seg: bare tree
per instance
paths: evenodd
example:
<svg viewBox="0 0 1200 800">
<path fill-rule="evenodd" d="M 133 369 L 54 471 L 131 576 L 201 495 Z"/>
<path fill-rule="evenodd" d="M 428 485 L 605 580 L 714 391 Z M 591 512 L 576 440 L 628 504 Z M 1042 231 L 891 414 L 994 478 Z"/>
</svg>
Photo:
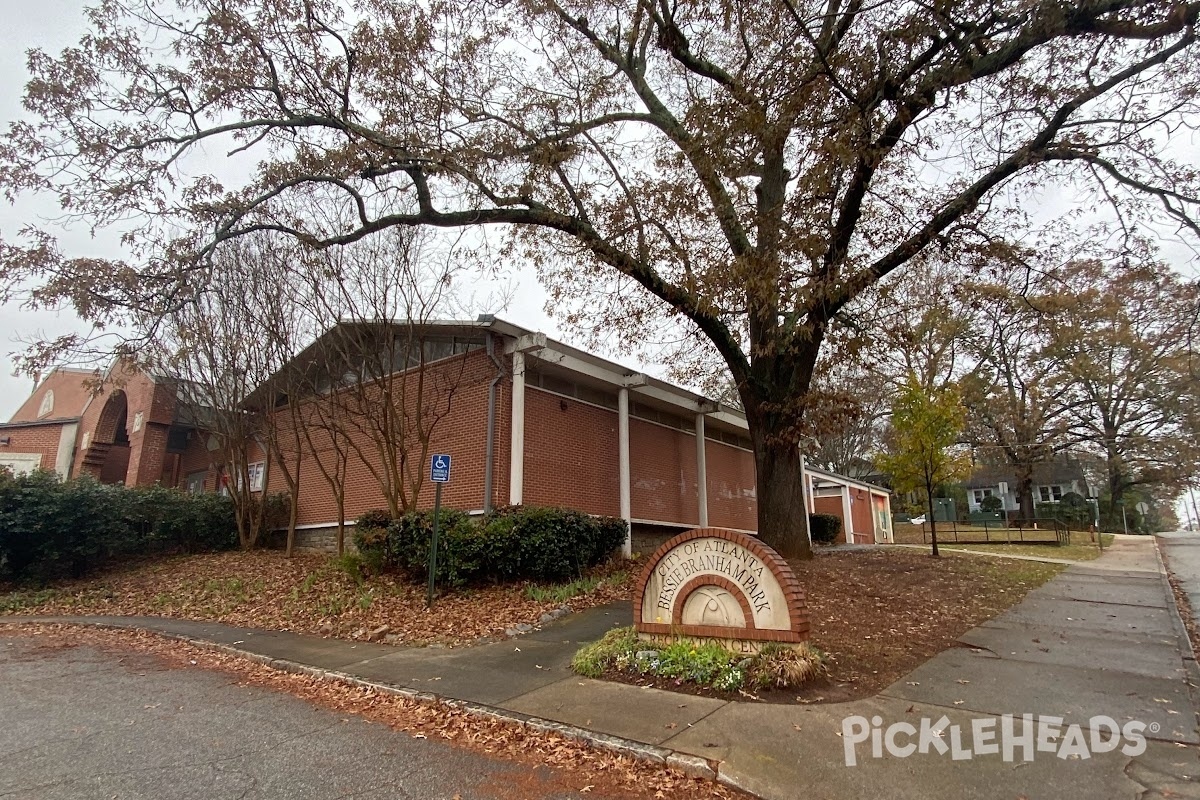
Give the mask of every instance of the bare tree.
<svg viewBox="0 0 1200 800">
<path fill-rule="evenodd" d="M 367 4 L 350 13 L 337 0 L 104 2 L 89 14 L 92 35 L 57 58 L 34 51 L 23 119 L 0 147 L 0 180 L 11 197 L 26 189 L 51 193 L 92 225 L 132 226 L 127 261 L 67 257 L 44 230 L 0 249 L 0 278 L 6 287 L 34 279 L 39 303 L 71 302 L 88 319 L 130 318 L 151 327 L 205 280 L 202 256 L 218 242 L 264 229 L 284 231 L 315 247 L 351 243 L 393 226 L 502 226 L 509 236 L 505 257 L 524 256 L 537 266 L 566 319 L 603 319 L 630 342 L 645 336 L 643 322 L 666 309 L 704 336 L 727 365 L 747 414 L 757 467 L 759 532 L 787 555 L 809 556 L 798 447 L 823 342 L 853 299 L 934 246 L 956 264 L 998 256 L 1030 222 L 1023 198 L 1048 181 L 1068 182 L 1136 212 L 1151 211 L 1195 235 L 1196 171 L 1173 161 L 1163 131 L 1188 129 L 1196 116 L 1198 2 L 1174 0 L 971 0 L 947 4 L 864 3 L 844 0 L 670 3 L 660 0 Z M 222 180 L 194 156 L 222 147 L 259 167 Z M 299 197 L 339 213 L 298 219 L 291 211 Z"/>
<path fill-rule="evenodd" d="M 228 242 L 212 252 L 210 260 L 211 279 L 197 295 L 170 314 L 159 328 L 151 356 L 160 368 L 177 378 L 179 400 L 187 417 L 205 441 L 222 487 L 232 497 L 236 511 L 240 545 L 248 549 L 257 545 L 265 533 L 267 507 L 264 498 L 279 447 L 266 414 L 249 402 L 257 389 L 276 373 L 290 343 L 282 340 L 286 328 L 278 317 L 285 312 L 278 291 L 279 265 L 281 243 L 276 237 L 261 234 Z M 258 464 L 254 449 L 262 451 L 262 473 L 251 475 L 250 464 Z"/>
<path fill-rule="evenodd" d="M 306 291 L 322 318 L 338 321 L 319 341 L 319 358 L 305 365 L 309 375 L 309 397 L 296 397 L 308 419 L 315 419 L 336 459 L 345 460 L 351 451 L 375 478 L 390 513 L 396 516 L 414 509 L 425 479 L 425 467 L 435 431 L 452 410 L 453 401 L 465 379 L 468 353 L 483 346 L 482 339 L 467 332 L 457 334 L 431 328 L 430 323 L 459 309 L 452 287 L 460 266 L 452 254 L 436 249 L 427 238 L 395 229 L 345 249 L 327 253 L 326 268 L 306 274 L 311 282 Z M 329 472 L 328 479 L 336 477 L 341 467 Z"/>
</svg>

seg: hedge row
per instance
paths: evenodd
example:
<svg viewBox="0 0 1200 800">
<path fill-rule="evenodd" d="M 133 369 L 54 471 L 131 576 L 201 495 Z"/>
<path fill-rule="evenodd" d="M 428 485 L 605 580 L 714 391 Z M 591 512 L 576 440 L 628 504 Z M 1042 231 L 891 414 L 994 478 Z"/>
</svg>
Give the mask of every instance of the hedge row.
<svg viewBox="0 0 1200 800">
<path fill-rule="evenodd" d="M 114 557 L 148 553 L 179 551 L 192 552 L 229 549 L 237 545 L 236 519 L 230 498 L 215 494 L 188 494 L 161 486 L 133 487 L 102 484 L 87 476 L 61 482 L 56 473 L 41 470 L 18 476 L 0 469 L 0 580 L 19 582 L 44 582 L 63 577 L 81 577 Z"/>
<path fill-rule="evenodd" d="M 842 522 L 841 518 L 836 515 L 819 513 L 809 514 L 809 529 L 811 541 L 820 544 L 830 544 L 835 542 L 841 530 Z"/>
<path fill-rule="evenodd" d="M 454 586 L 473 582 L 531 580 L 557 583 L 577 577 L 583 569 L 600 563 L 626 540 L 628 528 L 623 518 L 593 517 L 575 510 L 542 507 L 518 506 L 497 509 L 475 520 L 460 511 L 443 509 L 440 516 L 437 581 Z M 355 543 L 365 560 L 381 568 L 398 570 L 415 579 L 426 579 L 433 520 L 432 511 L 411 513 L 393 521 L 385 512 L 367 512 L 356 522 Z"/>
</svg>

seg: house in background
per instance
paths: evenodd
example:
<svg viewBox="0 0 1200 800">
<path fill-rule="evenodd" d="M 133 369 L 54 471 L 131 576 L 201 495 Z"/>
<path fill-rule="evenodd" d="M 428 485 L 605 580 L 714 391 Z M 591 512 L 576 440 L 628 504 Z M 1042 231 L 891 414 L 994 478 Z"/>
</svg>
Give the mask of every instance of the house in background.
<svg viewBox="0 0 1200 800">
<path fill-rule="evenodd" d="M 201 435 L 178 416 L 183 410 L 177 396 L 177 380 L 132 370 L 123 362 L 116 362 L 106 371 L 57 368 L 36 384 L 32 393 L 7 423 L 0 424 L 0 466 L 19 474 L 40 468 L 55 471 L 63 478 L 88 474 L 105 483 L 179 485 L 187 464 L 208 461 Z"/>
<path fill-rule="evenodd" d="M 379 353 L 345 348 L 346 341 L 374 349 L 398 336 L 417 338 L 426 377 L 404 403 L 435 403 L 445 413 L 414 453 L 452 455 L 453 470 L 442 503 L 472 513 L 517 504 L 565 506 L 589 513 L 624 517 L 630 524 L 633 550 L 648 550 L 675 533 L 694 527 L 721 527 L 755 534 L 757 525 L 755 464 L 745 415 L 727 405 L 490 316 L 471 321 L 436 321 L 418 325 L 384 321 L 343 323 L 325 332 L 280 372 L 303 373 L 308 390 L 285 395 L 265 384 L 250 400 L 272 423 L 279 442 L 293 442 L 287 465 L 297 477 L 298 545 L 328 548 L 335 537 L 339 511 L 327 474 L 341 474 L 344 520 L 349 523 L 366 511 L 386 507 L 368 429 L 378 409 L 366 395 L 337 436 L 319 421 L 319 407 L 360 386 L 361 358 Z M 173 380 L 138 373 L 123 375 L 96 394 L 69 387 L 97 377 L 60 370 L 39 385 L 23 408 L 40 408 L 48 391 L 70 399 L 59 418 L 27 422 L 20 411 L 0 432 L 10 443 L 0 449 L 0 462 L 18 469 L 51 468 L 65 476 L 89 473 L 106 482 L 160 483 L 193 491 L 215 491 L 226 479 L 206 446 L 207 436 L 188 423 Z M 819 470 L 807 470 L 804 484 L 808 509 L 837 514 L 843 521 L 843 541 L 868 543 L 891 541 L 890 500 L 881 487 Z M 286 491 L 283 464 L 271 461 L 258 443 L 250 443 L 249 489 L 266 493 Z M 432 508 L 434 485 L 424 479 L 416 498 L 416 508 Z M 411 349 L 405 359 L 384 361 L 396 375 L 412 369 Z M 410 457 L 404 473 L 411 479 L 426 470 L 423 458 Z"/>
<path fill-rule="evenodd" d="M 1086 498 L 1092 496 L 1092 489 L 1088 484 L 1084 470 L 1078 461 L 1063 454 L 1050 461 L 1035 464 L 1033 471 L 1033 497 L 1035 504 L 1060 502 L 1065 494 L 1074 493 Z M 986 497 L 999 497 L 1004 511 L 1010 517 L 1020 510 L 1017 481 L 1014 470 L 1008 465 L 980 465 L 963 485 L 966 490 L 968 505 L 971 512 L 981 511 L 981 505 Z"/>
</svg>

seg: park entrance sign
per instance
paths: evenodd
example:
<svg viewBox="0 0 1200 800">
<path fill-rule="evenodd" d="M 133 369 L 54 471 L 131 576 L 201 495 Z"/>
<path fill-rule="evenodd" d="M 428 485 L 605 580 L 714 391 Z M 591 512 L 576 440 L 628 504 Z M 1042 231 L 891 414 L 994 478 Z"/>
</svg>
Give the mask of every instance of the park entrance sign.
<svg viewBox="0 0 1200 800">
<path fill-rule="evenodd" d="M 635 626 L 641 639 L 663 644 L 680 639 L 717 643 L 737 653 L 756 653 L 769 642 L 796 646 L 808 638 L 809 624 L 804 592 L 790 567 L 774 550 L 752 536 L 720 528 L 704 528 L 687 531 L 667 541 L 651 556 L 637 584 L 634 605 Z"/>
</svg>

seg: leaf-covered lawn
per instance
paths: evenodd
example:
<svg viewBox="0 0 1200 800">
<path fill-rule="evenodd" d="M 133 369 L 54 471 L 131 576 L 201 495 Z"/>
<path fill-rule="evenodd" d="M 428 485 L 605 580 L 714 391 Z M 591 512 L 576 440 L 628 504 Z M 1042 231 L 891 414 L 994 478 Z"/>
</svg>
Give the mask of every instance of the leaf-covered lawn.
<svg viewBox="0 0 1200 800">
<path fill-rule="evenodd" d="M 565 586 L 506 585 L 457 590 L 441 589 L 432 612 L 425 609 L 425 586 L 390 575 L 364 578 L 353 562 L 316 554 L 302 554 L 289 559 L 275 550 L 182 556 L 131 565 L 92 578 L 47 589 L 0 593 L 0 613 L 56 614 L 148 615 L 220 622 L 250 627 L 285 630 L 361 639 L 387 625 L 387 641 L 398 644 L 465 644 L 483 637 L 503 636 L 506 629 L 521 623 L 537 624 L 542 615 L 567 603 L 575 610 L 629 597 L 630 569 L 619 562 L 590 572 L 580 580 Z"/>
<path fill-rule="evenodd" d="M 955 638 L 1020 601 L 1027 593 L 1061 572 L 1063 565 L 952 554 L 936 559 L 916 550 L 887 549 L 823 554 L 808 562 L 791 562 L 808 596 L 813 644 L 829 655 L 831 679 L 826 688 L 814 688 L 806 699 L 845 699 L 873 694 L 954 643 Z"/>
</svg>

